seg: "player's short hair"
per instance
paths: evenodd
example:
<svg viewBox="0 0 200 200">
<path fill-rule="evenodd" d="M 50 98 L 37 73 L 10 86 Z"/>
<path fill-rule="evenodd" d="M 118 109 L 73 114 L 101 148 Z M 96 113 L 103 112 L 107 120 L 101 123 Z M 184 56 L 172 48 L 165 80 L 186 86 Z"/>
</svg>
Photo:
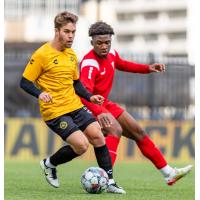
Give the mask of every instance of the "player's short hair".
<svg viewBox="0 0 200 200">
<path fill-rule="evenodd" d="M 62 12 L 56 15 L 55 19 L 54 20 L 54 27 L 59 29 L 60 28 L 70 22 L 76 24 L 76 23 L 78 20 L 78 16 L 75 15 L 69 12 L 65 11 L 63 12 Z"/>
<path fill-rule="evenodd" d="M 106 23 L 101 21 L 97 22 L 91 25 L 89 29 L 89 36 L 94 37 L 92 36 L 99 35 L 105 35 L 109 34 L 110 35 L 114 35 L 114 31 L 112 27 Z"/>
</svg>

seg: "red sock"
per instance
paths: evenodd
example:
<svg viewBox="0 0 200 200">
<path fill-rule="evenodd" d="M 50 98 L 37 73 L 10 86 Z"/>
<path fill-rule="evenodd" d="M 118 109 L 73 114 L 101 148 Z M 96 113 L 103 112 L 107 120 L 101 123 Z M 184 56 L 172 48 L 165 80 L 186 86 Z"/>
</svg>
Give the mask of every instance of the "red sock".
<svg viewBox="0 0 200 200">
<path fill-rule="evenodd" d="M 137 142 L 137 144 L 144 156 L 148 158 L 148 159 L 152 161 L 152 162 L 158 170 L 159 169 L 160 169 L 166 166 L 167 164 L 166 160 L 165 159 L 159 149 L 157 148 L 149 137 L 150 136 L 145 136 L 141 141 Z"/>
<path fill-rule="evenodd" d="M 106 143 L 106 144 L 110 154 L 112 162 L 112 165 L 113 167 L 117 156 L 117 149 L 120 139 L 119 137 L 111 135 L 108 135 L 108 137 L 107 135 L 105 139 Z"/>
</svg>

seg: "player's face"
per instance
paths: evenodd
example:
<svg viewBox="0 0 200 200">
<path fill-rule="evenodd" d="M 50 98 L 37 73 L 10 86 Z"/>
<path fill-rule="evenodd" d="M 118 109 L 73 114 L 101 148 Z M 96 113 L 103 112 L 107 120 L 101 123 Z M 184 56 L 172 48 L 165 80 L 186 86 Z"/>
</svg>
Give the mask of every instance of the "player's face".
<svg viewBox="0 0 200 200">
<path fill-rule="evenodd" d="M 68 23 L 60 28 L 61 29 L 56 29 L 56 36 L 61 47 L 66 48 L 71 48 L 71 46 L 72 46 L 75 35 L 76 29 L 76 24 L 69 22 L 71 23 Z"/>
<path fill-rule="evenodd" d="M 106 57 L 110 50 L 111 46 L 111 35 L 96 35 L 98 36 L 94 36 L 92 39 L 91 44 L 93 45 L 94 49 L 94 50 L 98 56 L 102 57 Z"/>
</svg>

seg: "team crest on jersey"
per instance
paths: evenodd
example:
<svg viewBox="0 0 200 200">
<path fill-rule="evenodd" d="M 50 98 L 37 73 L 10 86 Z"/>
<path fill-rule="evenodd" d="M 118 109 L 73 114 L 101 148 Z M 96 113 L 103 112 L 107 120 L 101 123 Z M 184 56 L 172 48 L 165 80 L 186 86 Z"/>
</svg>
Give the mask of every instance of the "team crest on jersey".
<svg viewBox="0 0 200 200">
<path fill-rule="evenodd" d="M 59 126 L 60 126 L 61 129 L 66 129 L 68 125 L 66 121 L 61 121 Z"/>
<path fill-rule="evenodd" d="M 30 64 L 33 64 L 34 60 L 35 59 L 31 59 L 30 62 Z"/>
</svg>

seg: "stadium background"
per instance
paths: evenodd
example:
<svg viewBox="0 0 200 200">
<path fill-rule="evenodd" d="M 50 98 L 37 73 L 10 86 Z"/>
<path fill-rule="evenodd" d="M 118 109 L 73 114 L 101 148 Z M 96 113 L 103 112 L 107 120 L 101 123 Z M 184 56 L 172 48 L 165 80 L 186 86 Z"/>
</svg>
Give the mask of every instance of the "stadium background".
<svg viewBox="0 0 200 200">
<path fill-rule="evenodd" d="M 124 58 L 138 62 L 147 63 L 161 62 L 167 64 L 167 71 L 163 74 L 158 74 L 142 75 L 123 73 L 124 72 L 116 73 L 115 82 L 110 98 L 124 107 L 140 122 L 154 140 L 169 161 L 194 161 L 194 67 L 192 57 L 189 53 L 190 35 L 188 24 L 190 11 L 189 13 L 188 1 L 174 1 L 156 0 L 157 6 L 145 0 L 140 1 L 136 0 L 116 1 L 109 0 L 87 1 L 76 0 L 42 1 L 36 0 L 32 1 L 18 0 L 20 1 L 9 0 L 5 2 L 5 47 L 4 51 L 5 61 L 4 82 L 5 92 L 4 96 L 5 102 L 5 159 L 25 160 L 36 159 L 40 159 L 56 150 L 62 142 L 51 133 L 41 121 L 38 108 L 37 100 L 24 93 L 19 87 L 19 81 L 25 66 L 33 51 L 43 43 L 53 37 L 53 18 L 59 11 L 68 10 L 79 15 L 79 20 L 75 42 L 73 46 L 78 55 L 79 59 L 90 49 L 89 39 L 87 33 L 89 25 L 97 20 L 103 20 L 111 24 L 114 28 L 116 33 L 113 42 L 113 48 L 116 48 Z M 119 160 L 128 160 L 132 161 L 141 160 L 142 158 L 135 144 L 128 140 L 124 139 L 121 142 L 119 152 Z M 94 159 L 91 149 L 80 159 Z"/>
</svg>

